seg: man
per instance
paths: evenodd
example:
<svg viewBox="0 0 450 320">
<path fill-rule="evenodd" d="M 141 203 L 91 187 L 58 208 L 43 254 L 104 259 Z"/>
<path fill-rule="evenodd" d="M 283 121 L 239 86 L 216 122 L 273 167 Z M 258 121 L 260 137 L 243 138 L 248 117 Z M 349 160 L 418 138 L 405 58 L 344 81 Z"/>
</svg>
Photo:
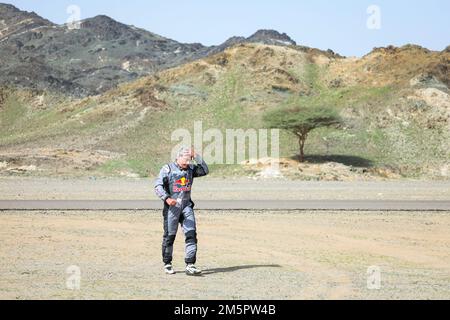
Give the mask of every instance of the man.
<svg viewBox="0 0 450 320">
<path fill-rule="evenodd" d="M 164 201 L 164 208 L 163 212 L 164 224 L 164 233 L 162 247 L 162 253 L 165 272 L 170 275 L 175 274 L 172 264 L 173 252 L 173 247 L 178 228 L 178 223 L 180 223 L 184 232 L 186 245 L 185 252 L 186 274 L 194 276 L 200 275 L 202 271 L 195 267 L 197 250 L 197 243 L 196 222 L 193 209 L 194 205 L 191 199 L 191 191 L 194 178 L 205 176 L 209 173 L 208 167 L 200 155 L 195 152 L 193 148 L 183 147 L 177 154 L 175 162 L 166 165 L 162 168 L 158 177 L 155 183 L 155 191 L 158 197 Z M 192 160 L 196 160 L 194 165 Z"/>
</svg>

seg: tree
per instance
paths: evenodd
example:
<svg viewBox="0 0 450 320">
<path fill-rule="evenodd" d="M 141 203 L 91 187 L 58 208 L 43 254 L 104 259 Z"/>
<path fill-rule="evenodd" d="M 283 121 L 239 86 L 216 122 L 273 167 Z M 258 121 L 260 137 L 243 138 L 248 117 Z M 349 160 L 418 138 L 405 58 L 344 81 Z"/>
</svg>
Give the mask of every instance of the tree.
<svg viewBox="0 0 450 320">
<path fill-rule="evenodd" d="M 289 131 L 298 137 L 300 153 L 299 158 L 300 162 L 304 162 L 304 149 L 305 143 L 310 132 L 315 129 L 322 127 L 339 126 L 342 122 L 342 120 L 338 113 L 334 108 L 326 107 L 304 107 L 296 105 L 294 106 L 283 107 L 267 112 L 263 117 L 264 122 L 272 129 L 281 129 Z"/>
</svg>

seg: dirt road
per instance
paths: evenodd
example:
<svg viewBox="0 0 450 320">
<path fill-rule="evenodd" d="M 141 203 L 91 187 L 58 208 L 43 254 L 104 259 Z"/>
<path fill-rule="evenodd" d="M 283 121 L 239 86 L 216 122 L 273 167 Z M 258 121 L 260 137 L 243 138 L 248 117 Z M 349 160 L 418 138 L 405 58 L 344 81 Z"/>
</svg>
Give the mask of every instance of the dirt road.
<svg viewBox="0 0 450 320">
<path fill-rule="evenodd" d="M 236 179 L 220 179 L 202 178 L 195 181 L 193 189 L 193 200 L 320 200 L 450 200 L 450 181 L 395 181 L 373 182 L 315 182 L 268 179 L 257 180 L 240 178 Z M 157 200 L 153 190 L 153 178 L 145 179 L 125 179 L 109 178 L 105 179 L 87 178 L 73 178 L 69 179 L 57 178 L 0 177 L 0 200 Z"/>
<path fill-rule="evenodd" d="M 183 238 L 180 233 L 175 246 L 175 266 L 179 273 L 171 277 L 163 274 L 160 260 L 161 220 L 160 211 L 80 212 L 16 212 L 12 211 L 0 213 L 0 299 L 91 299 L 95 298 L 106 299 L 300 299 L 450 299 L 450 212 L 313 212 L 219 212 L 199 210 L 197 214 L 199 233 L 199 249 L 198 264 L 204 271 L 204 277 L 191 278 L 181 273 L 183 266 Z M 74 265 L 81 269 L 81 290 L 70 291 L 66 286 L 67 268 Z M 381 289 L 369 290 L 367 284 L 368 276 L 367 271 L 371 265 L 381 269 Z"/>
<path fill-rule="evenodd" d="M 206 210 L 272 210 L 276 211 L 283 210 L 330 210 L 361 211 L 450 211 L 450 201 L 398 200 L 395 201 L 391 200 L 226 200 L 208 201 L 202 200 L 195 202 L 195 208 Z M 160 200 L 149 201 L 139 200 L 0 200 L 0 210 L 92 210 L 156 210 L 161 209 L 163 205 Z"/>
</svg>

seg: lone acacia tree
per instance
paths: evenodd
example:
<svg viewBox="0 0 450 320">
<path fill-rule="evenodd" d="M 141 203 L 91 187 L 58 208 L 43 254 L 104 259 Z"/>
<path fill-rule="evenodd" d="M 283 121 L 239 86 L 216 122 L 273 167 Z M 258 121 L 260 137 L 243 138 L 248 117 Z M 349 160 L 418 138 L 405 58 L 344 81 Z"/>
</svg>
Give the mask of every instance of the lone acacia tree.
<svg viewBox="0 0 450 320">
<path fill-rule="evenodd" d="M 308 136 L 311 131 L 318 128 L 323 127 L 339 126 L 342 122 L 342 120 L 338 113 L 334 108 L 326 107 L 313 107 L 289 106 L 267 112 L 263 117 L 264 122 L 272 129 L 283 129 L 291 132 L 298 137 L 299 143 L 300 154 L 299 158 L 300 162 L 304 162 L 304 147 Z"/>
</svg>

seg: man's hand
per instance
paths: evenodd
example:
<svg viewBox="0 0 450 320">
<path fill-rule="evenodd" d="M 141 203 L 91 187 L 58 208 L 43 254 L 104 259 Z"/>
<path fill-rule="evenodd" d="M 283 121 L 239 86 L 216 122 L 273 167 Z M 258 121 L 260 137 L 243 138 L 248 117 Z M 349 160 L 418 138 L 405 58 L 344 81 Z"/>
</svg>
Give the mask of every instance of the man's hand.
<svg viewBox="0 0 450 320">
<path fill-rule="evenodd" d="M 195 150 L 193 145 L 191 148 L 190 155 L 191 159 L 193 159 L 197 157 L 198 155 Z"/>
<path fill-rule="evenodd" d="M 169 197 L 166 201 L 166 203 L 170 206 L 176 206 L 177 204 L 177 200 L 170 198 Z"/>
</svg>

